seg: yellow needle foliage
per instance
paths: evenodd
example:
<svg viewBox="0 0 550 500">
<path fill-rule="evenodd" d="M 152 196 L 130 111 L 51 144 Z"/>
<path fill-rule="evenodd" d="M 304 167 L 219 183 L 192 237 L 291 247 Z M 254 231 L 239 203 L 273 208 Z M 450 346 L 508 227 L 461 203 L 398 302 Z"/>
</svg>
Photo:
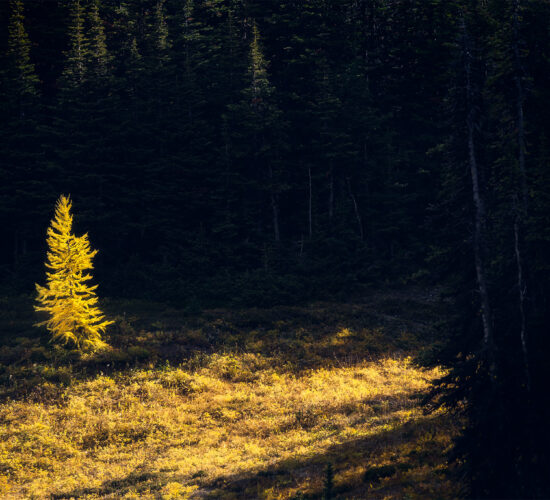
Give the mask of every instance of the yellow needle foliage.
<svg viewBox="0 0 550 500">
<path fill-rule="evenodd" d="M 63 195 L 57 200 L 55 215 L 47 232 L 48 249 L 46 267 L 47 283 L 45 287 L 36 284 L 38 295 L 35 310 L 47 312 L 50 318 L 35 326 L 45 326 L 52 334 L 52 340 L 67 344 L 74 344 L 78 349 L 91 350 L 107 345 L 101 340 L 101 335 L 112 322 L 105 319 L 97 304 L 98 300 L 95 291 L 97 287 L 88 283 L 92 276 L 87 272 L 93 268 L 92 260 L 98 251 L 91 249 L 87 233 L 80 237 L 71 233 L 73 218 L 71 211 L 72 204 L 70 198 Z"/>
</svg>

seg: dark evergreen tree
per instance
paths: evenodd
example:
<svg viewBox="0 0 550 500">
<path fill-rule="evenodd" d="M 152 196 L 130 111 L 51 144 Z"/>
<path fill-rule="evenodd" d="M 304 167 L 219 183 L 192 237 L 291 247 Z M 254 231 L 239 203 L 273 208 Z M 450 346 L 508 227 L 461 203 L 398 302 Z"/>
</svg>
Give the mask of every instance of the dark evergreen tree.
<svg viewBox="0 0 550 500">
<path fill-rule="evenodd" d="M 242 214 L 242 220 L 249 228 L 245 237 L 252 237 L 262 242 L 266 234 L 265 228 L 270 226 L 274 242 L 279 242 L 281 238 L 280 207 L 279 197 L 284 185 L 283 159 L 284 155 L 284 122 L 276 98 L 275 89 L 269 81 L 267 70 L 268 63 L 263 55 L 258 27 L 253 23 L 251 36 L 248 71 L 248 85 L 242 92 L 242 97 L 239 103 L 229 106 L 229 124 L 232 141 L 231 149 L 235 159 L 235 164 L 239 164 L 237 189 L 241 191 L 239 198 L 245 201 Z"/>
<path fill-rule="evenodd" d="M 527 149 L 530 116 L 522 111 L 531 97 L 523 92 L 525 81 L 523 71 L 528 72 L 527 59 L 518 58 L 517 45 L 521 39 L 519 3 L 512 2 L 505 5 L 456 3 L 458 40 L 453 82 L 449 101 L 454 123 L 448 146 L 448 169 L 443 178 L 443 197 L 441 209 L 445 215 L 444 227 L 460 237 L 454 239 L 449 231 L 446 235 L 451 245 L 444 251 L 454 282 L 453 294 L 457 304 L 457 317 L 450 337 L 436 359 L 450 368 L 450 374 L 441 380 L 433 393 L 439 402 L 453 407 L 466 418 L 467 423 L 453 452 L 467 472 L 469 495 L 476 498 L 544 498 L 549 494 L 543 470 L 547 469 L 549 434 L 540 418 L 546 414 L 545 397 L 539 388 L 546 385 L 548 375 L 538 354 L 548 350 L 547 337 L 540 321 L 547 313 L 540 306 L 547 292 L 533 268 L 538 253 L 530 243 L 534 228 L 525 222 L 530 218 L 530 200 L 521 193 L 537 189 L 525 170 L 531 161 Z M 531 342 L 539 346 L 536 353 L 529 348 Z M 463 175 L 465 165 L 470 175 Z M 494 21 L 501 14 L 505 19 Z M 514 85 L 503 85 L 506 80 Z"/>
<path fill-rule="evenodd" d="M 28 252 L 37 228 L 37 218 L 40 218 L 44 193 L 49 189 L 48 178 L 38 168 L 41 163 L 40 132 L 41 107 L 39 81 L 31 55 L 31 44 L 25 25 L 24 7 L 22 0 L 12 0 L 10 4 L 8 31 L 7 50 L 2 63 L 0 95 L 1 93 L 0 116 L 0 146 L 2 150 L 2 160 L 0 164 L 0 176 L 2 180 L 0 188 L 0 219 L 10 242 L 11 254 L 4 255 L 2 274 L 7 278 L 21 279 L 20 273 L 29 262 Z M 13 217 L 17 213 L 24 215 L 19 219 Z"/>
</svg>

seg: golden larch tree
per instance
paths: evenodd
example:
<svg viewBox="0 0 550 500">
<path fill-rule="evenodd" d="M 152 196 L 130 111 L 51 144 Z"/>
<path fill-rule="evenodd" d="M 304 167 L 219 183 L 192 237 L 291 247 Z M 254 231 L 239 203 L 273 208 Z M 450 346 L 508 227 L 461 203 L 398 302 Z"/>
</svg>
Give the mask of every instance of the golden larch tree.
<svg viewBox="0 0 550 500">
<path fill-rule="evenodd" d="M 48 248 L 46 266 L 46 287 L 36 284 L 38 304 L 34 310 L 48 312 L 49 318 L 35 326 L 45 326 L 52 334 L 52 340 L 67 344 L 73 344 L 78 348 L 84 350 L 96 349 L 105 345 L 100 336 L 112 322 L 105 319 L 103 314 L 97 305 L 98 299 L 95 292 L 97 285 L 89 285 L 92 275 L 88 272 L 93 269 L 92 259 L 98 251 L 91 249 L 87 234 L 77 236 L 71 233 L 73 218 L 71 211 L 72 204 L 70 198 L 62 195 L 57 202 L 54 219 L 47 231 L 47 242 Z"/>
</svg>

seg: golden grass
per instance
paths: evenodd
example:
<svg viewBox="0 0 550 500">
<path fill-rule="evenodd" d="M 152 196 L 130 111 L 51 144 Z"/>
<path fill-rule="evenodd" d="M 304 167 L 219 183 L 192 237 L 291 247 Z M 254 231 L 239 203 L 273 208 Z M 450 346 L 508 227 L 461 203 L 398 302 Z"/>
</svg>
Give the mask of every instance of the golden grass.
<svg viewBox="0 0 550 500">
<path fill-rule="evenodd" d="M 355 365 L 309 370 L 299 375 L 278 372 L 273 360 L 250 354 L 235 355 L 211 354 L 206 366 L 192 372 L 179 368 L 140 370 L 115 377 L 102 376 L 70 386 L 63 395 L 63 403 L 58 405 L 23 402 L 5 403 L 0 409 L 0 466 L 5 473 L 0 483 L 5 497 L 16 498 L 76 497 L 83 498 L 120 497 L 127 498 L 205 498 L 291 498 L 296 492 L 311 493 L 321 490 L 323 464 L 331 460 L 335 465 L 336 485 L 367 490 L 363 477 L 369 467 L 401 462 L 414 451 L 425 452 L 419 441 L 443 440 L 442 447 L 448 445 L 448 437 L 434 433 L 433 417 L 423 417 L 418 409 L 417 394 L 426 390 L 430 379 L 438 371 L 424 372 L 412 367 L 409 358 L 387 358 Z M 398 476 L 384 481 L 382 491 L 405 481 L 410 483 L 409 497 L 426 492 L 415 478 L 423 469 L 402 467 Z M 441 499 L 449 485 L 442 480 L 428 484 Z M 223 486 L 237 481 L 237 490 Z"/>
<path fill-rule="evenodd" d="M 418 349 L 420 335 L 393 312 L 394 305 L 386 300 L 373 306 L 351 305 L 230 312 L 210 311 L 194 321 L 169 311 L 158 326 L 136 330 L 124 320 L 110 340 L 115 350 L 77 359 L 70 353 L 36 362 L 32 359 L 45 353 L 35 340 L 16 339 L 16 345 L 5 353 L 5 360 L 20 352 L 27 361 L 4 366 L 5 385 L 0 406 L 0 499 L 37 498 L 264 499 L 321 498 L 325 465 L 332 462 L 335 476 L 334 499 L 434 499 L 457 498 L 457 487 L 447 476 L 444 455 L 455 429 L 448 415 L 423 415 L 419 403 L 432 378 L 440 375 L 439 370 L 423 371 L 415 367 L 405 352 Z M 419 308 L 413 303 L 407 313 L 417 321 Z M 374 313 L 391 307 L 392 315 Z"/>
</svg>

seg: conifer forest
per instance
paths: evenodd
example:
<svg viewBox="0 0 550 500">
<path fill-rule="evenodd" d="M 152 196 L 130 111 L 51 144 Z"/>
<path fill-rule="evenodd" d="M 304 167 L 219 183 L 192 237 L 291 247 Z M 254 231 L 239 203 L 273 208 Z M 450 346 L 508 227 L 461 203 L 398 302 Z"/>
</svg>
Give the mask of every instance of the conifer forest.
<svg viewBox="0 0 550 500">
<path fill-rule="evenodd" d="M 268 500 L 437 499 L 550 499 L 550 0 L 2 0 L 0 10 L 0 499 L 264 499 Z"/>
</svg>

